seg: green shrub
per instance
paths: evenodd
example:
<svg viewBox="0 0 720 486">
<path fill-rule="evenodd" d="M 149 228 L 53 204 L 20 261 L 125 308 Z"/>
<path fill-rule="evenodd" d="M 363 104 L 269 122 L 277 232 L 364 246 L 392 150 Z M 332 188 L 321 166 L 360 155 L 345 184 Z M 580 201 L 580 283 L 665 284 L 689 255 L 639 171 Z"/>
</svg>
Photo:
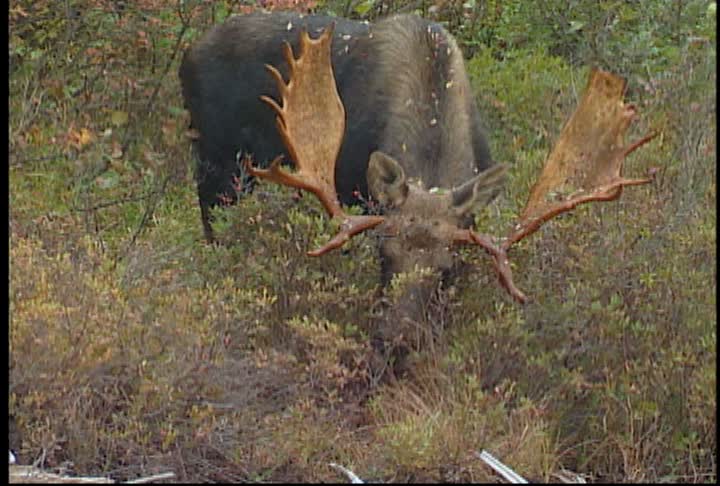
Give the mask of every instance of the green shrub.
<svg viewBox="0 0 720 486">
<path fill-rule="evenodd" d="M 485 448 L 531 481 L 554 481 L 562 468 L 595 480 L 712 482 L 716 477 L 716 94 L 715 1 L 581 2 L 576 0 L 460 2 L 318 2 L 315 9 L 373 19 L 390 12 L 414 9 L 447 25 L 465 48 L 468 69 L 496 160 L 511 165 L 507 189 L 476 221 L 483 232 L 503 234 L 521 209 L 546 156 L 584 87 L 589 66 L 597 65 L 628 77 L 628 98 L 640 113 L 628 139 L 656 130 L 660 137 L 630 157 L 624 171 L 631 176 L 659 167 L 653 185 L 625 189 L 620 201 L 583 207 L 544 226 L 510 253 L 517 285 L 534 299 L 523 307 L 512 302 L 498 284 L 488 257 L 476 248 L 458 252 L 467 264 L 446 294 L 447 307 L 426 346 L 414 351 L 406 377 L 377 384 L 370 370 L 373 311 L 378 301 L 379 266 L 373 233 L 355 238 L 346 248 L 316 259 L 305 255 L 336 230 L 313 197 L 297 198 L 292 190 L 262 183 L 236 206 L 216 211 L 218 245 L 204 244 L 176 69 L 182 49 L 213 23 L 255 7 L 255 2 L 70 2 L 58 9 L 52 2 L 16 0 L 10 6 L 10 363 L 9 407 L 21 433 L 20 454 L 23 464 L 40 458 L 43 466 L 123 480 L 172 469 L 179 481 L 338 481 L 328 462 L 344 464 L 367 480 L 492 481 L 497 478 L 474 454 Z M 303 9 L 311 3 L 265 2 L 269 7 Z"/>
</svg>

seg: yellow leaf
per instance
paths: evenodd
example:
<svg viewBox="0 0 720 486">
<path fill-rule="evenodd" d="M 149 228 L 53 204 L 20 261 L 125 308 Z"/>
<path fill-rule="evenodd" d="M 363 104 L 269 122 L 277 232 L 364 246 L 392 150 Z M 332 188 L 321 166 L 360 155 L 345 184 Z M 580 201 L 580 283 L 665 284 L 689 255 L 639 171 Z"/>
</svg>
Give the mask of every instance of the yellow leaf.
<svg viewBox="0 0 720 486">
<path fill-rule="evenodd" d="M 94 137 L 92 133 L 89 129 L 85 128 L 81 128 L 80 130 L 71 129 L 69 135 L 69 144 L 73 146 L 78 149 L 80 149 L 84 147 L 93 141 Z"/>
<path fill-rule="evenodd" d="M 128 121 L 128 113 L 124 111 L 113 111 L 111 116 L 111 120 L 112 124 L 116 126 L 120 126 L 125 125 Z"/>
<path fill-rule="evenodd" d="M 80 129 L 80 134 L 78 139 L 80 147 L 83 147 L 87 145 L 92 142 L 93 138 L 94 138 L 92 133 L 89 129 L 85 128 L 81 128 L 83 129 Z"/>
<path fill-rule="evenodd" d="M 27 17 L 28 13 L 20 7 L 19 6 L 15 6 L 15 7 L 9 9 L 9 13 L 13 16 Z"/>
</svg>

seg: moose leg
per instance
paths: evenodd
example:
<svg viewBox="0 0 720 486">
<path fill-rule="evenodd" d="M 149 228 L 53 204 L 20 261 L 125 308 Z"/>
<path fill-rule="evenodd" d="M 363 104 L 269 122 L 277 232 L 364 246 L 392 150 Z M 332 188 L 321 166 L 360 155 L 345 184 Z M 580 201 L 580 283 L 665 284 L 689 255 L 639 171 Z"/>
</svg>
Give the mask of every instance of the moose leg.
<svg viewBox="0 0 720 486">
<path fill-rule="evenodd" d="M 211 163 L 202 158 L 198 159 L 197 187 L 199 203 L 204 234 L 207 242 L 212 243 L 216 242 L 212 226 L 213 219 L 211 210 L 217 206 L 230 206 L 236 203 L 241 195 L 252 193 L 255 186 L 256 178 L 247 172 L 241 162 L 243 151 L 239 150 L 235 158 L 235 161 L 227 164 Z"/>
<path fill-rule="evenodd" d="M 201 213 L 201 217 L 204 233 L 205 238 L 208 244 L 212 244 L 215 241 L 211 223 L 211 215 L 210 213 L 211 205 L 206 202 L 205 203 L 200 195 L 199 197 L 199 204 Z"/>
</svg>

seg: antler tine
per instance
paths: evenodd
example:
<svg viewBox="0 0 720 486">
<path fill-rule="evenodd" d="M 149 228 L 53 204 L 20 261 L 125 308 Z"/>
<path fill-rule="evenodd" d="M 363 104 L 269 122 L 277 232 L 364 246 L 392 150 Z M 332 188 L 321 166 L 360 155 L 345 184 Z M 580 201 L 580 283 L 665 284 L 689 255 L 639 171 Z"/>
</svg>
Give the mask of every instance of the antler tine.
<svg viewBox="0 0 720 486">
<path fill-rule="evenodd" d="M 624 79 L 595 68 L 591 73 L 585 93 L 580 103 L 563 130 L 547 159 L 544 169 L 532 189 L 528 202 L 517 223 L 499 245 L 493 238 L 467 230 L 459 230 L 455 240 L 460 243 L 476 243 L 492 255 L 501 283 L 516 300 L 524 303 L 528 298 L 513 284 L 512 275 L 506 255 L 511 246 L 536 231 L 545 222 L 584 203 L 596 201 L 609 201 L 619 198 L 623 187 L 651 183 L 657 169 L 649 169 L 647 177 L 630 179 L 621 176 L 624 159 L 637 149 L 656 137 L 658 133 L 652 133 L 629 145 L 624 144 L 624 135 L 636 114 L 636 106 L 623 104 L 626 83 Z"/>
<path fill-rule="evenodd" d="M 268 169 L 256 169 L 246 159 L 245 167 L 250 174 L 270 181 L 312 192 L 319 200 L 329 215 L 342 221 L 340 231 L 332 240 L 319 249 L 309 253 L 314 256 L 320 255 L 340 246 L 357 233 L 376 226 L 385 220 L 379 216 L 348 216 L 341 208 L 335 188 L 335 164 L 341 146 L 345 128 L 345 111 L 336 88 L 331 59 L 331 46 L 334 24 L 330 24 L 317 39 L 312 39 L 306 31 L 302 31 L 299 38 L 300 54 L 296 59 L 288 42 L 283 45 L 283 53 L 289 67 L 289 79 L 286 83 L 277 68 L 266 64 L 266 69 L 275 80 L 282 104 L 267 96 L 260 96 L 275 112 L 278 132 L 296 168 L 296 173 L 290 173 L 280 167 L 280 158 L 276 158 Z"/>
<path fill-rule="evenodd" d="M 628 156 L 633 152 L 653 139 L 660 134 L 657 132 L 651 132 L 651 133 L 636 141 L 629 145 L 624 151 L 624 157 Z"/>
<path fill-rule="evenodd" d="M 507 254 L 507 249 L 504 244 L 497 244 L 495 238 L 491 236 L 478 233 L 469 229 L 458 229 L 454 236 L 454 242 L 461 244 L 474 244 L 483 248 L 493 259 L 494 266 L 499 279 L 500 283 L 517 302 L 526 303 L 528 299 L 526 295 L 519 289 L 515 285 L 512 276 L 512 272 Z"/>
<path fill-rule="evenodd" d="M 280 72 L 273 66 L 265 63 L 265 67 L 268 72 L 275 80 L 279 90 L 282 94 L 285 91 L 286 87 L 285 83 Z M 276 121 L 282 121 L 283 108 L 271 97 L 265 95 L 261 95 L 260 98 L 263 102 L 267 103 L 276 113 L 277 116 Z"/>
<path fill-rule="evenodd" d="M 289 72 L 289 80 L 293 79 L 295 63 L 295 59 L 293 51 L 291 46 L 286 40 L 283 44 L 283 56 L 285 59 L 288 66 Z M 306 31 L 301 31 L 301 45 L 302 47 L 302 34 L 304 33 L 307 35 Z M 304 52 L 301 47 L 300 55 Z"/>
</svg>

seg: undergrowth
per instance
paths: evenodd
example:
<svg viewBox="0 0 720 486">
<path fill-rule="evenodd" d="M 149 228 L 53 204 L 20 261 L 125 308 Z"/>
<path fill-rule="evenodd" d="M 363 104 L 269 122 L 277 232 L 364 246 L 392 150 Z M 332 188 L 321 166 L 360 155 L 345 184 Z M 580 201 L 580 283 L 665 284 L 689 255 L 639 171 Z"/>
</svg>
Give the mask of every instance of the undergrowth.
<svg viewBox="0 0 720 486">
<path fill-rule="evenodd" d="M 435 327 L 431 346 L 413 350 L 409 374 L 381 382 L 369 372 L 372 326 L 380 298 L 376 237 L 371 232 L 320 259 L 306 257 L 334 231 L 315 199 L 264 183 L 235 207 L 216 210 L 218 246 L 203 242 L 186 123 L 176 72 L 182 51 L 214 22 L 256 8 L 255 2 L 120 2 L 81 0 L 62 3 L 16 0 L 9 7 L 10 362 L 9 415 L 19 434 L 9 437 L 22 462 L 83 474 L 129 479 L 171 469 L 179 481 L 338 481 L 328 462 L 342 464 L 369 481 L 493 481 L 497 478 L 476 456 L 484 448 L 531 481 L 554 481 L 567 469 L 590 480 L 715 482 L 716 476 L 716 93 L 715 2 L 591 3 L 565 0 L 538 2 L 422 2 L 417 11 L 444 23 L 460 41 L 496 160 L 511 166 L 506 190 L 476 221 L 484 232 L 502 234 L 522 207 L 548 152 L 583 91 L 589 66 L 600 66 L 628 78 L 628 100 L 639 108 L 630 140 L 654 130 L 660 136 L 627 160 L 624 174 L 636 177 L 657 166 L 656 180 L 649 186 L 626 188 L 619 201 L 583 207 L 548 224 L 510 252 L 517 284 L 533 298 L 525 307 L 513 303 L 500 288 L 485 253 L 463 248 L 459 257 L 469 264 L 447 291 L 446 322 Z M 264 2 L 271 8 L 312 9 L 369 20 L 414 6 L 409 2 Z"/>
</svg>

